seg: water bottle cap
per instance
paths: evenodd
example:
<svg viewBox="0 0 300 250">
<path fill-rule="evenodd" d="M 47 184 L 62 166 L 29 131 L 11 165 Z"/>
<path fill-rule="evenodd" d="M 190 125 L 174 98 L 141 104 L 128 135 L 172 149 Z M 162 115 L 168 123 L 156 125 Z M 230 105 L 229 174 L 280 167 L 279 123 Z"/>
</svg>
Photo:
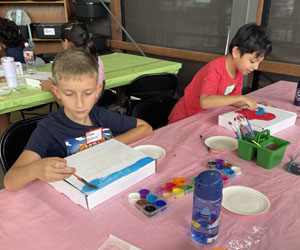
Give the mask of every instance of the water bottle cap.
<svg viewBox="0 0 300 250">
<path fill-rule="evenodd" d="M 213 170 L 209 170 L 201 173 L 195 178 L 195 182 L 194 195 L 202 199 L 207 200 L 217 200 L 221 198 L 222 197 L 222 193 L 223 183 L 221 174 L 217 171 Z"/>
</svg>

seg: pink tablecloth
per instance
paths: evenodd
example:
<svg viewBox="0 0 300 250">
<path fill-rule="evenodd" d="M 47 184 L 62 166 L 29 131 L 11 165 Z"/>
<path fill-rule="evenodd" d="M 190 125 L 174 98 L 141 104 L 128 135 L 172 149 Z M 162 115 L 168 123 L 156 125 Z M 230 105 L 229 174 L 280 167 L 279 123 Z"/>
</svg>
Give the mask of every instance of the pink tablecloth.
<svg viewBox="0 0 300 250">
<path fill-rule="evenodd" d="M 0 190 L 0 249 L 52 249 L 78 250 L 83 249 L 98 249 L 107 238 L 111 234 L 145 250 L 171 250 L 211 249 L 219 246 L 234 250 L 244 249 L 279 250 L 285 249 L 294 250 L 300 249 L 300 219 L 298 215 L 300 208 L 300 177 L 287 173 L 285 165 L 300 151 L 299 136 L 299 118 L 297 118 L 296 125 L 277 133 L 276 136 L 291 142 L 287 149 L 282 163 L 271 169 L 265 169 L 256 165 L 255 161 L 246 161 L 237 157 L 237 151 L 227 152 L 214 152 L 209 155 L 205 149 L 199 138 L 200 133 L 206 137 L 220 135 L 234 136 L 233 132 L 218 126 L 217 121 L 218 115 L 233 108 L 228 107 L 202 113 L 155 131 L 151 137 L 134 144 L 154 144 L 165 148 L 167 153 L 166 157 L 158 162 L 156 174 L 91 210 L 87 211 L 59 193 L 46 183 L 35 181 L 21 190 L 13 192 Z M 251 216 L 236 215 L 222 208 L 222 215 L 220 225 L 220 234 L 217 242 L 210 245 L 200 246 L 193 242 L 190 235 L 192 204 L 192 194 L 186 196 L 171 203 L 165 212 L 151 218 L 140 216 L 128 207 L 125 197 L 130 191 L 139 189 L 143 187 L 152 187 L 173 177 L 180 176 L 190 177 L 206 170 L 205 163 L 211 158 L 222 158 L 232 162 L 244 169 L 244 173 L 240 176 L 233 179 L 228 185 L 240 185 L 252 187 L 264 193 L 271 200 L 271 207 L 268 212 L 261 215 Z M 260 101 L 266 100 L 283 109 L 299 113 L 300 108 L 293 105 L 296 83 L 282 81 L 254 92 L 249 95 Z"/>
</svg>

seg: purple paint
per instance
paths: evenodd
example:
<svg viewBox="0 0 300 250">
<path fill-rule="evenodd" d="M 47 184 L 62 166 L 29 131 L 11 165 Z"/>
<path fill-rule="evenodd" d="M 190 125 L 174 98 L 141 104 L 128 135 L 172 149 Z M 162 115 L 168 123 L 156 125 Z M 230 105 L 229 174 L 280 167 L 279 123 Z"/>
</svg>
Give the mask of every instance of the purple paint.
<svg viewBox="0 0 300 250">
<path fill-rule="evenodd" d="M 138 191 L 140 192 L 139 193 L 141 197 L 141 198 L 145 199 L 146 197 L 150 192 L 150 190 L 148 189 L 142 189 Z"/>
</svg>

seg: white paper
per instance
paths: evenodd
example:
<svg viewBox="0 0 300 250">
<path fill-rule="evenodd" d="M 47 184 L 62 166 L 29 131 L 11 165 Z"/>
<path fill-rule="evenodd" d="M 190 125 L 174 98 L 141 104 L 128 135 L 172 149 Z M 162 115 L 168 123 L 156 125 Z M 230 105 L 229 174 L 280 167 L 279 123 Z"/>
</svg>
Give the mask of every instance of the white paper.
<svg viewBox="0 0 300 250">
<path fill-rule="evenodd" d="M 143 250 L 141 249 L 136 247 L 127 242 L 116 237 L 110 234 L 108 238 L 102 245 L 98 250 Z"/>
<path fill-rule="evenodd" d="M 52 77 L 52 73 L 50 72 L 36 72 L 35 74 L 29 75 L 25 75 L 25 80 L 26 84 L 31 86 L 34 87 L 40 88 L 40 80 L 48 80 L 49 76 L 50 78 Z"/>
</svg>

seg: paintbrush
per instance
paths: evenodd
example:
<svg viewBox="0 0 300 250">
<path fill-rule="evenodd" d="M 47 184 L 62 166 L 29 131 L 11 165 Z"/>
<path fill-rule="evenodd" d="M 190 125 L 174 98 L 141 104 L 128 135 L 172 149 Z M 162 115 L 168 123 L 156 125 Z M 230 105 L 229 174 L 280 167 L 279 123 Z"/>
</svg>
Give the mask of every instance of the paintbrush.
<svg viewBox="0 0 300 250">
<path fill-rule="evenodd" d="M 91 188 L 97 189 L 98 187 L 92 184 L 91 184 L 81 177 L 77 175 L 74 173 L 71 174 L 74 176 L 80 181 L 86 185 Z"/>
<path fill-rule="evenodd" d="M 86 185 L 91 188 L 97 189 L 98 187 L 92 184 L 91 184 L 87 181 L 81 177 L 74 173 L 71 174 L 74 176 L 80 181 Z M 58 161 L 58 159 L 54 157 L 53 159 L 56 161 Z"/>
<path fill-rule="evenodd" d="M 200 134 L 200 138 L 202 142 L 206 148 L 209 154 L 210 152 L 211 154 L 211 148 L 210 147 L 206 145 L 204 137 L 201 135 Z"/>
<path fill-rule="evenodd" d="M 229 124 L 232 128 L 232 129 L 235 133 L 238 138 L 241 139 L 240 135 L 238 133 L 235 129 L 232 123 L 230 122 L 228 122 Z"/>
</svg>

